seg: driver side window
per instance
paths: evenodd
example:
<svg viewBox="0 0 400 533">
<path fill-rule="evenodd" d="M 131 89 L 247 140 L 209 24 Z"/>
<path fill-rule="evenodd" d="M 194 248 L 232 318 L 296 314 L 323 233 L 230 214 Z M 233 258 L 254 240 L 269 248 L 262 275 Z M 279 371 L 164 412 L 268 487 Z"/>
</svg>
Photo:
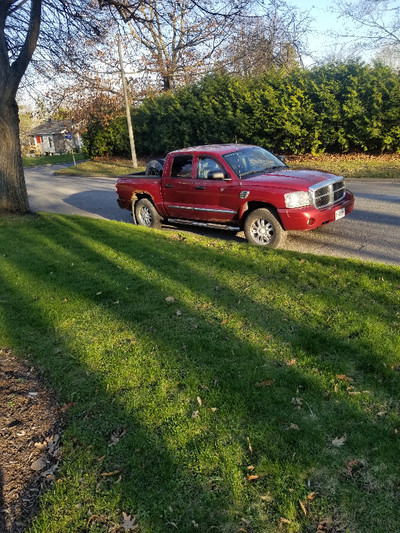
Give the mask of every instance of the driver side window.
<svg viewBox="0 0 400 533">
<path fill-rule="evenodd" d="M 224 172 L 224 170 L 220 164 L 215 160 L 211 158 L 207 157 L 199 157 L 198 161 L 197 176 L 198 179 L 208 179 L 208 173 L 210 172 L 219 171 Z"/>
</svg>

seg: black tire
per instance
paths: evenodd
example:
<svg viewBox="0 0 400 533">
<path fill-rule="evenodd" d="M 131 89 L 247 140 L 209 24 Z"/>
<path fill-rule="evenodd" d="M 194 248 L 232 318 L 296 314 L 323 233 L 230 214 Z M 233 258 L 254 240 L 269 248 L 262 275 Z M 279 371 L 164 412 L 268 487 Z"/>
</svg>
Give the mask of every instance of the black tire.
<svg viewBox="0 0 400 533">
<path fill-rule="evenodd" d="M 146 174 L 149 175 L 161 176 L 162 174 L 164 164 L 164 160 L 163 159 L 159 159 L 157 160 L 152 160 L 147 164 L 146 169 Z"/>
<path fill-rule="evenodd" d="M 248 242 L 254 245 L 272 248 L 276 248 L 283 243 L 286 237 L 286 233 L 277 217 L 267 208 L 260 208 L 250 213 L 247 217 L 244 224 L 244 231 Z"/>
<path fill-rule="evenodd" d="M 138 225 L 144 226 L 156 229 L 161 228 L 161 218 L 159 214 L 151 201 L 145 198 L 141 198 L 135 205 L 135 218 Z"/>
</svg>

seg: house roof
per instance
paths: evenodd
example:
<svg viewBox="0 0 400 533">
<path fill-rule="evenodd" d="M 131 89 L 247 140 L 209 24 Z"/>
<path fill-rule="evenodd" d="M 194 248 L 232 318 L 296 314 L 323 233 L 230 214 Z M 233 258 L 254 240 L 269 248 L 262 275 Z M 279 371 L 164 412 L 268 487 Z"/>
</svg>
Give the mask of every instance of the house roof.
<svg viewBox="0 0 400 533">
<path fill-rule="evenodd" d="M 72 122 L 68 120 L 64 121 L 52 121 L 50 120 L 32 129 L 27 133 L 30 135 L 51 135 L 63 133 L 69 131 Z"/>
</svg>

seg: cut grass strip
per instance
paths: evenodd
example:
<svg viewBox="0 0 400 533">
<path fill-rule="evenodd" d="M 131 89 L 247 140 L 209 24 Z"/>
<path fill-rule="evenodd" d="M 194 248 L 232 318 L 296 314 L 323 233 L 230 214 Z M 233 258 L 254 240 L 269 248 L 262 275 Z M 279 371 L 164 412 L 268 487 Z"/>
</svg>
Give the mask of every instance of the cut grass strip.
<svg viewBox="0 0 400 533">
<path fill-rule="evenodd" d="M 30 530 L 34 533 L 117 530 L 125 514 L 134 518 L 140 532 L 193 531 L 312 532 L 325 520 L 333 530 L 388 532 L 400 530 L 399 486 L 400 374 L 400 268 L 279 251 L 268 251 L 242 244 L 86 218 L 42 215 L 0 219 L 0 343 L 31 359 L 56 391 L 61 404 L 69 404 L 62 437 L 63 459 L 54 487 L 42 497 L 41 508 Z"/>
<path fill-rule="evenodd" d="M 66 163 L 70 163 L 74 161 L 72 154 L 64 154 L 60 155 L 47 156 L 33 157 L 23 157 L 23 164 L 24 168 L 28 168 L 33 167 L 44 165 L 52 165 Z M 75 161 L 81 161 L 84 159 L 84 155 L 82 153 L 74 154 Z"/>
<path fill-rule="evenodd" d="M 66 175 L 89 176 L 101 175 L 104 176 L 119 176 L 145 170 L 145 167 L 141 167 L 134 169 L 130 166 L 122 166 L 114 163 L 110 163 L 93 161 L 87 161 L 75 166 L 62 169 L 55 172 L 55 174 Z"/>
<path fill-rule="evenodd" d="M 292 169 L 307 169 L 320 170 L 343 176 L 346 178 L 369 179 L 400 179 L 400 154 L 384 155 L 350 154 L 333 154 L 335 155 L 307 156 L 288 156 L 288 163 Z"/>
</svg>

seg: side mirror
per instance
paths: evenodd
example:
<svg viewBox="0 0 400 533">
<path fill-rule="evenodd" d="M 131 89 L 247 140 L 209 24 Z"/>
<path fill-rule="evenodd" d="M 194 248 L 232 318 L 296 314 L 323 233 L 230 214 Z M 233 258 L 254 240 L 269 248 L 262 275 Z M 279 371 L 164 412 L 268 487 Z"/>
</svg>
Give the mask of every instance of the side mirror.
<svg viewBox="0 0 400 533">
<path fill-rule="evenodd" d="M 230 178 L 222 171 L 216 170 L 218 171 L 212 171 L 208 172 L 207 177 L 207 179 L 214 180 L 229 180 Z"/>
</svg>

